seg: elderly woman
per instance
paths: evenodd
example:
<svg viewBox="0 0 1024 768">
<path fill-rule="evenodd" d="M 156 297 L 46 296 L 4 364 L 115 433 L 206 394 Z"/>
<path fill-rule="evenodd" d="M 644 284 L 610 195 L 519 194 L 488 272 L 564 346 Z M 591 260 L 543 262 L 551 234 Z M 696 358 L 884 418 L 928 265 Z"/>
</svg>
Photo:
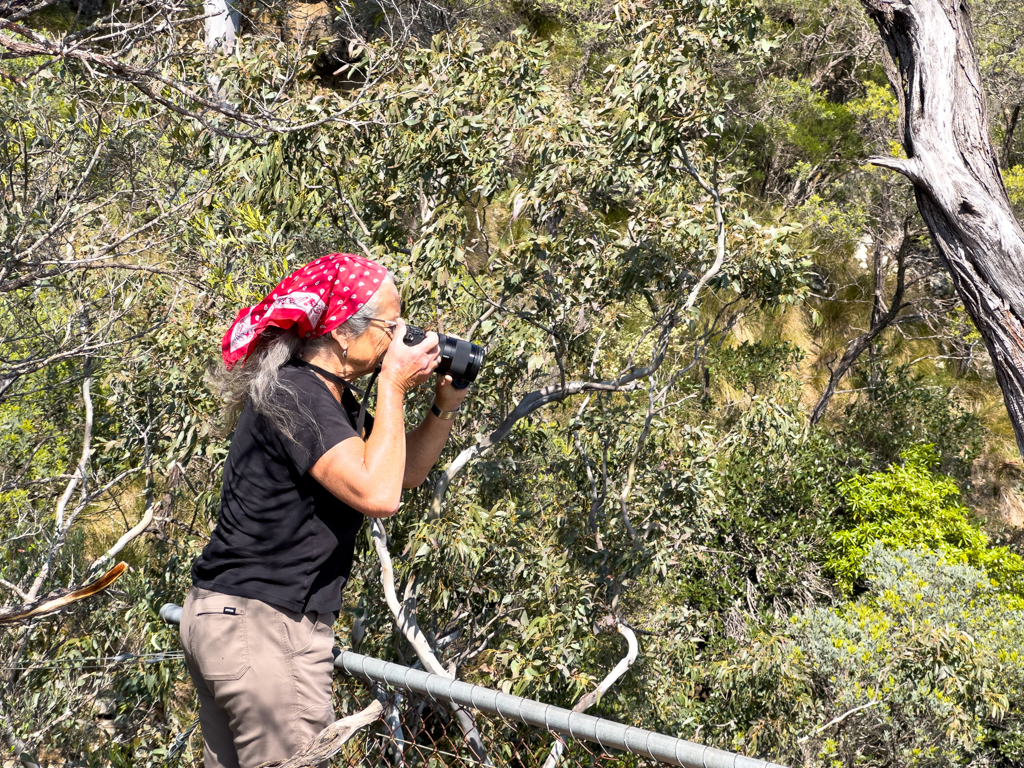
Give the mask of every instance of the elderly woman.
<svg viewBox="0 0 1024 768">
<path fill-rule="evenodd" d="M 244 400 L 225 465 L 218 521 L 207 546 L 192 567 L 193 585 L 184 604 L 181 632 L 187 667 L 199 693 L 206 768 L 252 768 L 263 762 L 288 758 L 332 721 L 333 630 L 363 516 L 386 517 L 398 511 L 402 489 L 420 485 L 438 458 L 466 391 L 455 388 L 447 375 L 436 383 L 434 405 L 420 426 L 406 433 L 403 418 L 403 395 L 429 378 L 440 358 L 436 335 L 431 333 L 415 348 L 404 345 L 399 293 L 386 270 L 373 262 L 353 255 L 333 254 L 313 261 L 284 280 L 258 306 L 243 309 L 223 339 L 223 356 L 237 400 Z M 375 416 L 357 433 L 361 410 L 349 384 L 380 366 Z"/>
</svg>

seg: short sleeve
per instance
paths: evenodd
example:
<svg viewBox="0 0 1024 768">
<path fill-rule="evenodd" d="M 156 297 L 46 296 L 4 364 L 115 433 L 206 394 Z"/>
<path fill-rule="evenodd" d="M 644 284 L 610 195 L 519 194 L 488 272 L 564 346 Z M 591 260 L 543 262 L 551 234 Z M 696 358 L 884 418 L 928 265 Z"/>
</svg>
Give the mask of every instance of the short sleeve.
<svg viewBox="0 0 1024 768">
<path fill-rule="evenodd" d="M 282 405 L 293 411 L 291 435 L 282 434 L 283 448 L 299 473 L 304 474 L 330 449 L 347 439 L 358 437 L 350 416 L 325 385 L 309 370 L 296 368 L 284 368 L 281 372 L 281 380 L 286 386 L 286 390 L 281 393 Z"/>
</svg>

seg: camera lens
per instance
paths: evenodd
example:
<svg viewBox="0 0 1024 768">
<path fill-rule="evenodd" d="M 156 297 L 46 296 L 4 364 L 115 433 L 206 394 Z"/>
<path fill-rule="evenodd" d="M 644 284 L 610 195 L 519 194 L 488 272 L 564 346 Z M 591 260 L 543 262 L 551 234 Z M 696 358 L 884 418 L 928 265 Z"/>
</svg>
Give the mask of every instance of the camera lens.
<svg viewBox="0 0 1024 768">
<path fill-rule="evenodd" d="M 482 348 L 475 344 L 455 337 L 442 334 L 438 334 L 438 341 L 442 359 L 436 371 L 441 375 L 450 374 L 453 379 L 468 382 L 475 380 L 482 366 L 484 354 Z"/>
<path fill-rule="evenodd" d="M 484 351 L 480 346 L 459 338 L 438 333 L 438 344 L 441 354 L 441 360 L 435 372 L 442 376 L 449 373 L 456 382 L 464 382 L 466 386 L 478 376 L 484 360 Z M 426 334 L 421 329 L 411 326 L 407 326 L 404 342 L 410 346 L 414 346 L 422 341 Z"/>
</svg>

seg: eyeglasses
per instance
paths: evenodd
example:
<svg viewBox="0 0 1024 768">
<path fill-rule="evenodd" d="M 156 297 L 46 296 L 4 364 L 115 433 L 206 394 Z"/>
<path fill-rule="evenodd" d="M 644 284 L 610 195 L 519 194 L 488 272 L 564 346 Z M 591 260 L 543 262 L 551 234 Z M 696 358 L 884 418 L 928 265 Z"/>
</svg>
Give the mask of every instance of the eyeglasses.
<svg viewBox="0 0 1024 768">
<path fill-rule="evenodd" d="M 368 321 L 371 323 L 381 323 L 389 337 L 393 337 L 398 324 L 398 321 L 390 321 L 377 318 L 372 318 Z"/>
</svg>

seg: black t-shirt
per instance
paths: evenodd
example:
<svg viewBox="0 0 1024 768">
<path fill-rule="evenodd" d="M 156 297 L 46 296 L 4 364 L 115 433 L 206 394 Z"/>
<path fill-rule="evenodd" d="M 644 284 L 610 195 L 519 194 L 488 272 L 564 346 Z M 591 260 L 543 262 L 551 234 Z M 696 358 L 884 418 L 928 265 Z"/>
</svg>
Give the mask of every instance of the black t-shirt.
<svg viewBox="0 0 1024 768">
<path fill-rule="evenodd" d="M 291 439 L 247 403 L 239 418 L 225 464 L 218 522 L 205 549 L 192 566 L 194 585 L 227 594 L 253 598 L 294 611 L 339 612 L 342 589 L 351 569 L 356 537 L 364 516 L 334 496 L 308 474 L 309 469 L 323 454 L 342 441 L 357 436 L 355 425 L 359 407 L 353 395 L 346 389 L 340 405 L 320 377 L 307 368 L 285 366 L 279 373 L 283 386 L 279 401 L 294 413 Z M 372 427 L 372 417 L 366 416 L 366 434 Z"/>
</svg>

